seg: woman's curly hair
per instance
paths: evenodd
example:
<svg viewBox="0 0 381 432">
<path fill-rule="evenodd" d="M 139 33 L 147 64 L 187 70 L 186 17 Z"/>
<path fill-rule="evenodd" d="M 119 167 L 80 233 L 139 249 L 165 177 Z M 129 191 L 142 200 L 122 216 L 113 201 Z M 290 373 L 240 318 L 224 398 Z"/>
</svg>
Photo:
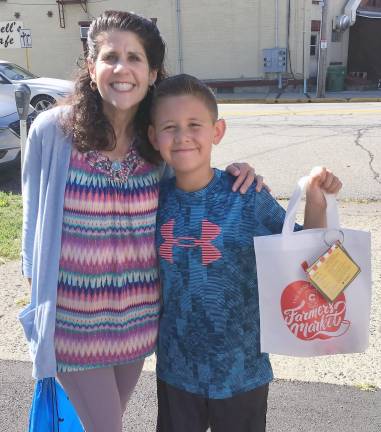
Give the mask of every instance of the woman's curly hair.
<svg viewBox="0 0 381 432">
<path fill-rule="evenodd" d="M 94 91 L 90 88 L 91 79 L 87 65 L 84 61 L 76 80 L 73 94 L 64 102 L 71 107 L 68 114 L 62 117 L 61 123 L 64 131 L 73 136 L 74 144 L 79 151 L 83 152 L 91 150 L 109 150 L 115 148 L 116 140 L 114 129 L 103 112 L 101 97 L 98 90 Z M 156 25 L 152 21 L 133 13 L 120 11 L 106 11 L 90 23 L 87 39 L 87 60 L 96 61 L 99 51 L 99 46 L 97 38 L 100 33 L 112 31 L 130 31 L 136 34 L 144 47 L 150 69 L 158 71 L 155 85 L 160 83 L 167 76 L 164 65 L 165 49 L 165 44 Z M 140 104 L 134 119 L 134 127 L 137 138 L 137 149 L 143 158 L 150 162 L 158 162 L 160 158 L 158 152 L 154 150 L 149 141 L 147 135 L 153 90 L 151 87 Z"/>
</svg>

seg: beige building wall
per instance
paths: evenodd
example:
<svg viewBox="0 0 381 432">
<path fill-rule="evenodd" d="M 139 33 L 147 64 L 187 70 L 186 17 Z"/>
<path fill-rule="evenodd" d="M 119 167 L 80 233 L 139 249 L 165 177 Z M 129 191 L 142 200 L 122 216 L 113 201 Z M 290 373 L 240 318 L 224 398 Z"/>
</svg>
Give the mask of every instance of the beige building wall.
<svg viewBox="0 0 381 432">
<path fill-rule="evenodd" d="M 290 37 L 290 72 L 292 71 L 295 78 L 299 79 L 308 78 L 309 74 L 309 66 L 311 26 L 311 21 L 312 5 L 311 1 L 301 0 L 297 0 L 294 4 L 294 8 L 291 8 Z"/>
<path fill-rule="evenodd" d="M 31 70 L 39 75 L 63 78 L 71 78 L 78 57 L 83 53 L 80 39 L 78 22 L 90 20 L 106 9 L 127 9 L 148 17 L 158 18 L 158 25 L 167 43 L 167 67 L 170 73 L 179 73 L 182 66 L 183 71 L 194 74 L 203 79 L 253 79 L 274 78 L 275 74 L 264 74 L 263 70 L 262 49 L 276 47 L 276 4 L 278 4 L 278 47 L 289 47 L 292 73 L 297 79 L 308 78 L 310 67 L 309 43 L 311 34 L 311 19 L 320 19 L 320 7 L 312 5 L 312 0 L 291 0 L 289 38 L 287 34 L 288 22 L 288 0 L 146 0 L 111 0 L 106 3 L 100 2 L 88 3 L 86 13 L 79 4 L 64 5 L 65 21 L 65 28 L 60 28 L 57 4 L 36 6 L 35 0 L 24 0 L 22 5 L 0 2 L 0 21 L 13 20 L 15 12 L 20 12 L 24 27 L 32 30 L 33 47 L 29 51 L 30 64 Z M 330 43 L 330 61 L 345 61 L 348 48 L 348 38 L 346 34 L 342 43 Z M 25 49 L 1 49 L 0 58 L 15 62 L 26 67 Z M 341 14 L 346 0 L 334 0 L 331 14 Z M 181 44 L 179 44 L 178 27 L 181 31 Z M 48 17 L 48 11 L 53 13 L 53 17 Z M 182 62 L 178 57 L 182 51 Z"/>
<path fill-rule="evenodd" d="M 349 29 L 343 32 L 339 36 L 340 40 L 336 42 L 332 41 L 333 22 L 336 16 L 340 16 L 344 14 L 344 9 L 349 0 L 332 0 L 329 2 L 328 17 L 328 35 L 327 39 L 328 43 L 328 65 L 331 63 L 341 63 L 346 65 L 348 59 L 349 37 L 350 30 Z M 314 20 L 321 20 L 321 7 L 314 4 L 312 8 L 311 19 Z"/>
<path fill-rule="evenodd" d="M 184 71 L 197 75 L 205 79 L 233 79 L 262 77 L 262 48 L 275 48 L 275 2 L 259 0 L 253 1 L 234 1 L 226 0 L 212 1 L 202 0 L 197 2 L 187 1 L 182 1 L 182 23 L 183 37 Z M 284 1 L 279 0 L 279 46 L 283 48 L 286 44 L 286 26 Z"/>
<path fill-rule="evenodd" d="M 328 62 L 330 63 L 334 62 L 338 63 L 347 64 L 349 43 L 349 29 L 341 33 L 340 37 L 340 41 L 336 42 L 332 42 L 331 35 L 332 37 L 332 25 L 330 26 L 329 51 Z M 331 24 L 336 16 L 343 15 L 345 6 L 348 2 L 348 0 L 336 0 L 330 3 L 329 13 Z"/>
</svg>

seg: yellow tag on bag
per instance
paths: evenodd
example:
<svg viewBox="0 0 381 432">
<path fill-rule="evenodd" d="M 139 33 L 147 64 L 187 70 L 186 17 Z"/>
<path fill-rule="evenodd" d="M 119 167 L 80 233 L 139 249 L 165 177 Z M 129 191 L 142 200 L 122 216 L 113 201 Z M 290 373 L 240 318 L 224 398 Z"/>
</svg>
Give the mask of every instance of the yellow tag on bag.
<svg viewBox="0 0 381 432">
<path fill-rule="evenodd" d="M 337 241 L 321 256 L 311 265 L 305 269 L 306 272 L 312 285 L 316 288 L 332 303 L 340 294 L 357 276 L 361 271 L 360 267 L 356 264 L 342 245 L 340 241 Z"/>
</svg>

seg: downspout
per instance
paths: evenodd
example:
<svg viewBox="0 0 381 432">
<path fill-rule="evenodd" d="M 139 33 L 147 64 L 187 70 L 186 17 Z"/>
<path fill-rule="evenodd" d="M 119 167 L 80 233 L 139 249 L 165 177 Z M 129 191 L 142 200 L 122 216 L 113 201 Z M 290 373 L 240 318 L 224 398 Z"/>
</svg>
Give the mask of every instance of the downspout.
<svg viewBox="0 0 381 432">
<path fill-rule="evenodd" d="M 279 30 L 278 32 L 279 18 L 278 12 L 279 6 L 279 0 L 275 0 L 275 44 L 276 48 L 278 48 L 279 38 Z"/>
<path fill-rule="evenodd" d="M 279 48 L 279 0 L 275 0 L 275 44 L 276 48 Z M 282 76 L 281 72 L 278 72 L 278 88 L 281 89 L 282 89 Z"/>
<path fill-rule="evenodd" d="M 306 2 L 303 2 L 303 55 L 302 59 L 303 63 L 303 92 L 306 96 L 307 92 L 307 76 L 306 57 L 307 57 L 306 52 Z"/>
<path fill-rule="evenodd" d="M 178 49 L 178 57 L 179 73 L 183 73 L 183 49 L 182 38 L 181 17 L 181 0 L 176 0 L 176 9 L 177 25 L 177 29 Z"/>
</svg>

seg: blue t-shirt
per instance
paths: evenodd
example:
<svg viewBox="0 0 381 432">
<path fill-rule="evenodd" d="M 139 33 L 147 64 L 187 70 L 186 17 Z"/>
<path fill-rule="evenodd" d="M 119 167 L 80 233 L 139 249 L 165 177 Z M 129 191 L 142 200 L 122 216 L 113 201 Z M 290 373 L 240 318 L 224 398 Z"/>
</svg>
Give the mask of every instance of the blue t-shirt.
<svg viewBox="0 0 381 432">
<path fill-rule="evenodd" d="M 256 192 L 254 184 L 245 195 L 231 191 L 234 178 L 227 173 L 215 170 L 214 178 L 204 189 L 189 193 L 176 189 L 175 178 L 163 182 L 160 191 L 160 201 L 157 219 L 156 242 L 158 251 L 162 289 L 162 311 L 160 320 L 157 356 L 157 374 L 160 379 L 177 388 L 209 398 L 222 399 L 242 392 L 251 390 L 272 381 L 272 371 L 268 356 L 260 352 L 259 311 L 256 266 L 253 237 L 281 232 L 285 215 L 285 211 L 267 191 Z"/>
</svg>

